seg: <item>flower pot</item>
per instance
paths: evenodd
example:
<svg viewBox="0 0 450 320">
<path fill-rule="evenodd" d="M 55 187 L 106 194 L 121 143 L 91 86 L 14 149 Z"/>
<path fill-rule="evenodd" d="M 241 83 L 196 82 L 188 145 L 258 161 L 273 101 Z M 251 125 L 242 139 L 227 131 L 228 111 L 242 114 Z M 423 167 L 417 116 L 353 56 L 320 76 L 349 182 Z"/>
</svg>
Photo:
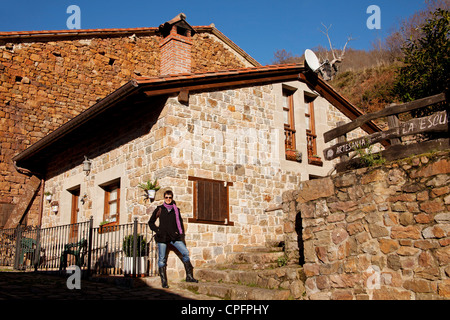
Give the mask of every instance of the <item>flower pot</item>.
<svg viewBox="0 0 450 320">
<path fill-rule="evenodd" d="M 144 257 L 137 257 L 136 260 L 137 264 L 136 269 L 136 276 L 145 276 L 148 270 L 147 265 L 147 256 L 142 256 Z M 123 272 L 125 276 L 131 276 L 133 275 L 134 263 L 134 258 L 132 257 L 124 257 L 123 260 Z"/>
<path fill-rule="evenodd" d="M 116 224 L 116 222 L 109 222 L 109 223 L 101 225 L 99 228 L 98 233 L 100 234 L 117 231 L 119 230 L 119 225 Z"/>
<path fill-rule="evenodd" d="M 295 161 L 296 159 L 296 152 L 293 150 L 286 150 L 286 160 Z"/>
<path fill-rule="evenodd" d="M 155 198 L 156 190 L 147 190 L 147 192 L 148 198 L 153 199 Z"/>
</svg>

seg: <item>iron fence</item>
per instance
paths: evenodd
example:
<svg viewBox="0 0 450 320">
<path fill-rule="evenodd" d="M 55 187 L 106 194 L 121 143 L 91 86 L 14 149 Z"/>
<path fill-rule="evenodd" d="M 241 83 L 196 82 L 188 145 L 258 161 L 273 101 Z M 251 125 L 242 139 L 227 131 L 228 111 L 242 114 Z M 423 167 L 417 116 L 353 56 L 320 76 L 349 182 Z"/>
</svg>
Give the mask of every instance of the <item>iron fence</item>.
<svg viewBox="0 0 450 320">
<path fill-rule="evenodd" d="M 94 227 L 92 217 L 90 221 L 79 223 L 47 228 L 18 226 L 14 229 L 0 230 L 0 266 L 8 266 L 18 270 L 32 269 L 42 271 L 64 271 L 69 265 L 77 265 L 89 274 L 101 274 L 135 276 L 151 276 L 156 275 L 157 269 L 156 263 L 157 259 L 156 245 L 153 238 L 153 233 L 146 223 L 138 223 L 137 218 L 131 224 Z"/>
</svg>

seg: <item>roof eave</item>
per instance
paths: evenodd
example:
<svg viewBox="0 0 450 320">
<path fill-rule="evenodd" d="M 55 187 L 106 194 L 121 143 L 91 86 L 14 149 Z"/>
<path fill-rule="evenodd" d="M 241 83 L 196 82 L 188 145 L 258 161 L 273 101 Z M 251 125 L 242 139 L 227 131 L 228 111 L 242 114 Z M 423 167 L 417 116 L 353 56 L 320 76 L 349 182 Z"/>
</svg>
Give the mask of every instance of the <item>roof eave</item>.
<svg viewBox="0 0 450 320">
<path fill-rule="evenodd" d="M 300 64 L 281 66 L 270 66 L 258 68 L 253 68 L 230 70 L 219 72 L 215 72 L 192 74 L 184 74 L 161 77 L 133 79 L 77 116 L 15 156 L 11 159 L 20 166 L 21 162 L 30 160 L 36 154 L 58 141 L 87 122 L 91 119 L 96 117 L 121 101 L 139 91 L 143 91 L 148 96 L 152 96 L 169 94 L 183 90 L 199 90 L 216 89 L 222 87 L 250 85 L 260 83 L 265 83 L 270 82 L 296 80 L 299 73 L 305 68 Z"/>
</svg>

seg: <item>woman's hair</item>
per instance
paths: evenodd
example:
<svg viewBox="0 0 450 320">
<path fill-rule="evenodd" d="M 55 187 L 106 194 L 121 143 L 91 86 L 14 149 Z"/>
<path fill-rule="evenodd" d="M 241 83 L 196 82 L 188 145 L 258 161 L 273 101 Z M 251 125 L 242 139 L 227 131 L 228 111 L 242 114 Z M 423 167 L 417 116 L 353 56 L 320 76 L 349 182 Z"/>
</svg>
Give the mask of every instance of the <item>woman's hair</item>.
<svg viewBox="0 0 450 320">
<path fill-rule="evenodd" d="M 173 192 L 170 190 L 166 190 L 164 193 L 164 198 L 167 194 L 168 195 L 172 196 L 173 199 Z"/>
</svg>

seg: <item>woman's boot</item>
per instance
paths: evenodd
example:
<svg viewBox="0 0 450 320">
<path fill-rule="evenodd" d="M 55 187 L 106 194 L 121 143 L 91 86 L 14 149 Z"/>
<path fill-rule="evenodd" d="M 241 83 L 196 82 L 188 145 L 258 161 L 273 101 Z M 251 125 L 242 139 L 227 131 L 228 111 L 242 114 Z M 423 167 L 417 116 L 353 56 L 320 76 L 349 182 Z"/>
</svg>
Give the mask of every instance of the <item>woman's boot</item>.
<svg viewBox="0 0 450 320">
<path fill-rule="evenodd" d="M 183 262 L 186 272 L 186 282 L 191 282 L 198 283 L 198 280 L 194 279 L 193 274 L 193 267 L 189 260 L 188 262 Z"/>
<path fill-rule="evenodd" d="M 165 288 L 169 288 L 167 281 L 166 266 L 162 267 L 159 267 L 159 274 L 161 279 L 162 287 Z"/>
</svg>

